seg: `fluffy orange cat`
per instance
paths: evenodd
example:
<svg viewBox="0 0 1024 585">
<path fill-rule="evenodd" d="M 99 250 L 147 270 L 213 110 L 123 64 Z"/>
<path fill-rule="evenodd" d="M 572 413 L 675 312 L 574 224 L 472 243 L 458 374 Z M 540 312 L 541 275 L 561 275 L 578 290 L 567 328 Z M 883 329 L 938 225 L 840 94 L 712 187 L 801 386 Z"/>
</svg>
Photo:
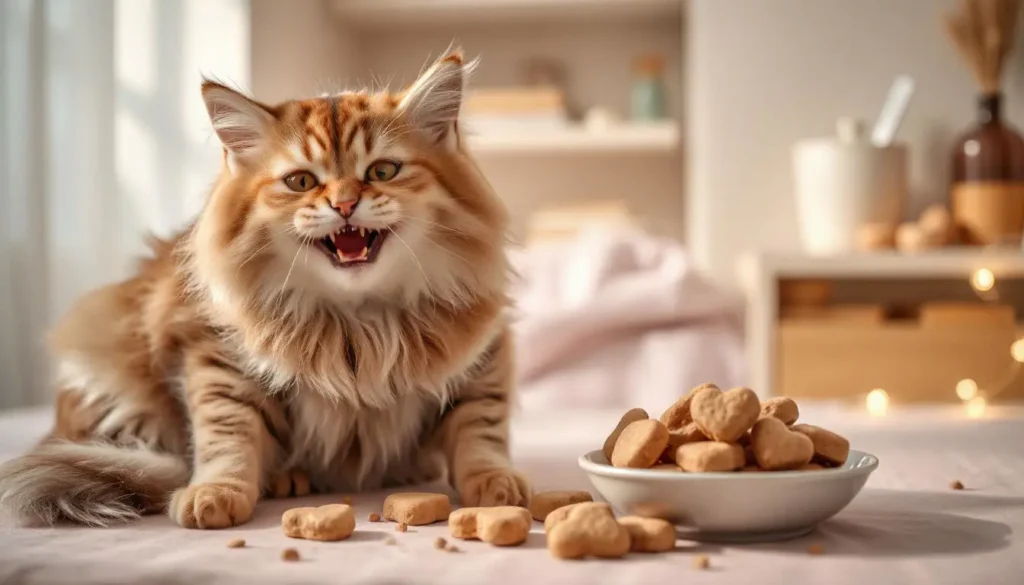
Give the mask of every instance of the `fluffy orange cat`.
<svg viewBox="0 0 1024 585">
<path fill-rule="evenodd" d="M 465 505 L 525 504 L 530 494 L 526 481 L 511 468 L 508 453 L 508 424 L 513 376 L 506 293 L 509 270 L 503 247 L 507 213 L 466 151 L 457 125 L 467 64 L 457 52 L 438 61 L 402 93 L 347 93 L 268 107 L 214 82 L 204 82 L 201 93 L 225 153 L 223 169 L 197 221 L 172 241 L 159 242 L 133 278 L 93 292 L 81 300 L 54 330 L 51 344 L 59 368 L 57 418 L 52 434 L 30 453 L 0 467 L 0 512 L 21 522 L 50 523 L 60 519 L 101 526 L 166 508 L 171 518 L 185 528 L 219 528 L 247 522 L 260 495 L 356 489 L 433 479 L 444 471 Z"/>
</svg>

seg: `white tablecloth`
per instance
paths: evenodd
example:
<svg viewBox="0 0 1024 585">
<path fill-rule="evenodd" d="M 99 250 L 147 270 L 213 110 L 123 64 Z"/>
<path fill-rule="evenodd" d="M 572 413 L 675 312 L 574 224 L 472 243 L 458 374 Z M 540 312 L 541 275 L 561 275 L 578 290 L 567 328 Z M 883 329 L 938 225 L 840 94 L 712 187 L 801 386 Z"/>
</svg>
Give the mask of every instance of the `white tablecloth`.
<svg viewBox="0 0 1024 585">
<path fill-rule="evenodd" d="M 847 434 L 856 448 L 877 454 L 882 464 L 852 506 L 805 538 L 779 543 L 730 546 L 680 542 L 677 552 L 660 555 L 632 555 L 625 560 L 569 562 L 552 559 L 545 549 L 542 529 L 538 524 L 526 545 L 515 548 L 494 548 L 478 542 L 458 542 L 461 554 L 443 553 L 432 548 L 435 536 L 447 536 L 447 526 L 413 527 L 405 534 L 395 533 L 391 524 L 365 522 L 367 513 L 380 510 L 383 493 L 357 495 L 358 533 L 341 543 L 319 543 L 286 539 L 279 528 L 280 513 L 289 507 L 337 501 L 336 495 L 262 503 L 250 525 L 226 531 L 191 531 L 177 528 L 164 517 L 150 517 L 134 524 L 110 529 L 77 528 L 21 529 L 0 532 L 0 583 L 330 583 L 391 584 L 395 583 L 584 584 L 669 583 L 846 584 L 879 583 L 1024 584 L 1024 408 L 991 409 L 984 420 L 968 420 L 958 411 L 933 409 L 893 412 L 887 419 L 873 420 L 828 408 L 805 408 L 803 419 Z M 590 488 L 575 459 L 580 453 L 600 445 L 617 412 L 565 413 L 558 417 L 535 417 L 515 422 L 513 450 L 519 466 L 531 476 L 537 488 Z M 49 423 L 47 413 L 0 414 L 0 458 L 9 457 L 30 445 Z M 702 572 L 691 569 L 691 557 L 698 553 L 710 555 L 713 570 Z M 280 550 L 295 546 L 304 558 L 299 564 L 280 561 Z M 249 544 L 244 550 L 224 547 L 230 538 L 244 538 Z M 812 557 L 805 552 L 810 543 L 822 543 L 826 553 Z M 947 487 L 956 478 L 968 487 L 956 492 Z M 385 545 L 384 538 L 395 535 L 398 545 Z"/>
</svg>

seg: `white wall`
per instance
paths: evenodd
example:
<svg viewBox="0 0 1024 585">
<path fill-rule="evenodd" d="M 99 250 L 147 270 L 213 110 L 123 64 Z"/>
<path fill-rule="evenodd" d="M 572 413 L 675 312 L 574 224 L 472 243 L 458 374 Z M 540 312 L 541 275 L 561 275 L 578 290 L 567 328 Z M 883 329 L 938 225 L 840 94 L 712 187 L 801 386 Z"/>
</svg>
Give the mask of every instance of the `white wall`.
<svg viewBox="0 0 1024 585">
<path fill-rule="evenodd" d="M 945 199 L 950 149 L 954 136 L 973 119 L 975 90 L 970 74 L 942 33 L 941 15 L 956 3 L 950 0 L 691 0 L 687 36 L 687 151 L 688 155 L 687 238 L 701 265 L 720 281 L 734 282 L 736 256 L 746 250 L 797 250 L 799 244 L 791 192 L 790 147 L 799 138 L 830 134 L 837 116 L 854 115 L 873 121 L 895 76 L 906 72 L 917 80 L 917 93 L 898 136 L 912 146 L 910 213 L 916 214 L 926 203 Z M 1011 120 L 1024 127 L 1024 77 L 1017 59 L 1011 66 L 1006 107 Z"/>
</svg>

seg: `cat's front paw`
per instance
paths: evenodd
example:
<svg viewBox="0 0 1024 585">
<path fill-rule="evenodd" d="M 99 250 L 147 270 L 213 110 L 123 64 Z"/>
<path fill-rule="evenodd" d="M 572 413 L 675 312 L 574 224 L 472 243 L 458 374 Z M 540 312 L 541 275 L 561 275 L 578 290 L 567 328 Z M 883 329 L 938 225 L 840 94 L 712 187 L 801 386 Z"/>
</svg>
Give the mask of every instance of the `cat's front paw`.
<svg viewBox="0 0 1024 585">
<path fill-rule="evenodd" d="M 510 468 L 495 468 L 487 470 L 468 474 L 458 487 L 459 494 L 464 506 L 470 507 L 481 506 L 489 507 L 496 506 L 527 506 L 531 493 L 529 484 L 524 476 Z"/>
<path fill-rule="evenodd" d="M 255 500 L 238 487 L 227 483 L 204 483 L 191 485 L 178 489 L 172 496 L 168 511 L 171 518 L 181 526 L 187 528 L 210 529 L 224 528 L 243 524 L 252 517 Z"/>
</svg>

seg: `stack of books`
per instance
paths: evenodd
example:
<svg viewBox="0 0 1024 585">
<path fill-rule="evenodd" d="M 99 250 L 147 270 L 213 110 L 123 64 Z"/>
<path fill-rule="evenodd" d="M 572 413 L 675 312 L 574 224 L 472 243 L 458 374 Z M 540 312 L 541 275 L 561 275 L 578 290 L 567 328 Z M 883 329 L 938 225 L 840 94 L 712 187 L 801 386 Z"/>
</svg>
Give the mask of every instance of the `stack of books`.
<svg viewBox="0 0 1024 585">
<path fill-rule="evenodd" d="M 469 131 L 476 134 L 489 134 L 542 131 L 563 129 L 569 125 L 564 92 L 560 89 L 553 87 L 524 87 L 522 88 L 475 89 L 468 94 L 463 109 L 462 116 Z"/>
</svg>

